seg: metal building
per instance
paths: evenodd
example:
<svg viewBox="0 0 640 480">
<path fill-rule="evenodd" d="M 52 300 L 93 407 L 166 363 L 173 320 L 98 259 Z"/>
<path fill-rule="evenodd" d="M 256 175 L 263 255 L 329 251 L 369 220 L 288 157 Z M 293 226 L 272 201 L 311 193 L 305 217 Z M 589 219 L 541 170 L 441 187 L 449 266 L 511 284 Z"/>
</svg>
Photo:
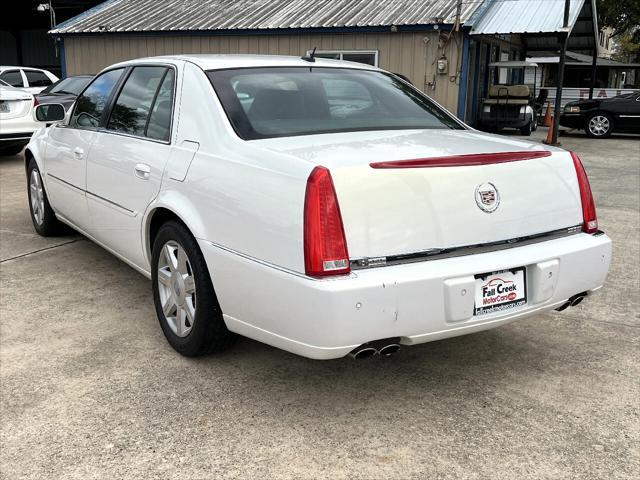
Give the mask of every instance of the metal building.
<svg viewBox="0 0 640 480">
<path fill-rule="evenodd" d="M 183 53 L 240 53 L 273 54 L 301 56 L 315 47 L 318 55 L 369 63 L 405 76 L 417 86 L 454 113 L 458 111 L 461 84 L 464 84 L 464 23 L 484 0 L 323 0 L 315 2 L 298 0 L 109 0 L 58 26 L 49 33 L 59 38 L 64 55 L 63 66 L 66 74 L 94 73 L 112 63 L 137 57 Z"/>
<path fill-rule="evenodd" d="M 569 48 L 587 53 L 597 47 L 597 23 L 595 19 L 595 0 L 317 0 L 313 3 L 306 0 L 109 0 L 57 26 L 49 33 L 57 38 L 61 54 L 63 74 L 95 73 L 113 63 L 138 57 L 182 53 L 239 53 L 274 54 L 300 56 L 317 47 L 317 55 L 368 63 L 407 77 L 415 85 L 462 119 L 473 125 L 478 106 L 489 85 L 488 64 L 497 60 L 519 60 L 545 49 L 552 55 L 560 48 L 559 39 L 570 34 Z M 569 2 L 571 15 L 565 28 L 562 16 L 565 2 Z"/>
</svg>

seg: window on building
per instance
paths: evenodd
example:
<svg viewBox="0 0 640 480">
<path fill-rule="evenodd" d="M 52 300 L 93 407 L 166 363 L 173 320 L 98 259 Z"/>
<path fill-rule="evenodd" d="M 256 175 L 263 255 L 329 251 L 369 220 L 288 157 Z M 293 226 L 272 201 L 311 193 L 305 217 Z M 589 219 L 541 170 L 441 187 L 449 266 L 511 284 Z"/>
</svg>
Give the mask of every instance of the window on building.
<svg viewBox="0 0 640 480">
<path fill-rule="evenodd" d="M 40 71 L 34 70 L 24 70 L 25 75 L 26 75 L 29 87 L 44 87 L 48 86 L 52 84 L 52 82 L 46 74 Z"/>
<path fill-rule="evenodd" d="M 0 74 L 0 79 L 7 83 L 7 84 L 11 86 L 20 88 L 24 87 L 24 84 L 22 76 L 19 70 L 8 70 Z"/>
<path fill-rule="evenodd" d="M 357 62 L 374 66 L 378 66 L 378 51 L 376 50 L 367 51 L 351 50 L 317 50 L 314 57 Z M 307 51 L 307 55 L 311 54 L 312 50 Z"/>
</svg>

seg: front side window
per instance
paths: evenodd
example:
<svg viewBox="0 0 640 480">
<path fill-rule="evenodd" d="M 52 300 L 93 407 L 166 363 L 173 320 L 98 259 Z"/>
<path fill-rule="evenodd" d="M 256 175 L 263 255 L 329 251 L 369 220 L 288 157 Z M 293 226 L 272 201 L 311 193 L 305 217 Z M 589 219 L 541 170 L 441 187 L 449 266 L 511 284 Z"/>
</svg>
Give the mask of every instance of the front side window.
<svg viewBox="0 0 640 480">
<path fill-rule="evenodd" d="M 46 74 L 40 71 L 32 70 L 24 70 L 25 75 L 26 75 L 29 87 L 44 87 L 48 86 L 52 84 L 52 82 Z"/>
<path fill-rule="evenodd" d="M 105 72 L 97 77 L 77 99 L 76 105 L 70 121 L 70 125 L 81 128 L 97 128 L 100 124 L 103 115 L 107 106 L 110 97 L 124 70 L 123 67 Z"/>
<path fill-rule="evenodd" d="M 337 68 L 315 67 L 295 67 L 291 68 L 255 68 L 209 71 L 208 75 L 234 128 L 240 137 L 246 140 L 286 136 L 354 131 L 404 129 L 459 129 L 464 128 L 449 115 L 425 96 L 393 76 L 377 71 Z"/>
<path fill-rule="evenodd" d="M 152 109 L 155 110 L 154 115 L 154 126 L 159 118 L 158 110 L 162 107 L 155 108 L 155 101 L 160 89 L 164 86 L 164 98 L 160 100 L 163 110 L 166 105 L 167 95 L 166 75 L 169 69 L 161 66 L 142 66 L 135 67 L 127 79 L 114 105 L 107 127 L 111 130 L 137 136 L 146 136 L 147 127 Z"/>
<path fill-rule="evenodd" d="M 0 79 L 7 83 L 9 86 L 20 88 L 24 87 L 24 84 L 22 76 L 19 70 L 11 70 L 0 73 Z"/>
</svg>

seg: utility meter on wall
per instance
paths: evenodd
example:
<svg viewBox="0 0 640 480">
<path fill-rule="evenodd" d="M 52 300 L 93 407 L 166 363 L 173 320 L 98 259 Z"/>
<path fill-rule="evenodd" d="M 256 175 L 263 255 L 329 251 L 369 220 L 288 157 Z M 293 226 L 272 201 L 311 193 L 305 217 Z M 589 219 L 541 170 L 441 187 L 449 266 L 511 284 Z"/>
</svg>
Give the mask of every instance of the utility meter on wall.
<svg viewBox="0 0 640 480">
<path fill-rule="evenodd" d="M 441 75 L 446 75 L 448 72 L 448 59 L 444 55 L 438 59 L 437 62 L 437 73 Z"/>
</svg>

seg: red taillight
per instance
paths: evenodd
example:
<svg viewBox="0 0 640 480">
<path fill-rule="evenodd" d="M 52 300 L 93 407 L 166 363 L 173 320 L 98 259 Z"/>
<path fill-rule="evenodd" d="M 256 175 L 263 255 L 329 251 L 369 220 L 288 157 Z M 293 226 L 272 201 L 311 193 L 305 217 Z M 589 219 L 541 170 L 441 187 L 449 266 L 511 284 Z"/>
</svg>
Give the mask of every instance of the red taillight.
<svg viewBox="0 0 640 480">
<path fill-rule="evenodd" d="M 311 173 L 307 181 L 304 210 L 304 249 L 306 274 L 310 276 L 322 276 L 342 274 L 348 274 L 350 270 L 349 259 L 342 220 L 334 186 L 329 170 L 323 167 L 316 167 Z"/>
<path fill-rule="evenodd" d="M 583 220 L 583 232 L 592 234 L 598 231 L 598 224 L 595 205 L 587 175 L 579 158 L 575 153 L 571 152 L 578 181 L 579 188 L 582 206 Z"/>
<path fill-rule="evenodd" d="M 34 109 L 38 104 L 39 106 L 39 103 L 37 97 L 34 96 Z"/>
</svg>

